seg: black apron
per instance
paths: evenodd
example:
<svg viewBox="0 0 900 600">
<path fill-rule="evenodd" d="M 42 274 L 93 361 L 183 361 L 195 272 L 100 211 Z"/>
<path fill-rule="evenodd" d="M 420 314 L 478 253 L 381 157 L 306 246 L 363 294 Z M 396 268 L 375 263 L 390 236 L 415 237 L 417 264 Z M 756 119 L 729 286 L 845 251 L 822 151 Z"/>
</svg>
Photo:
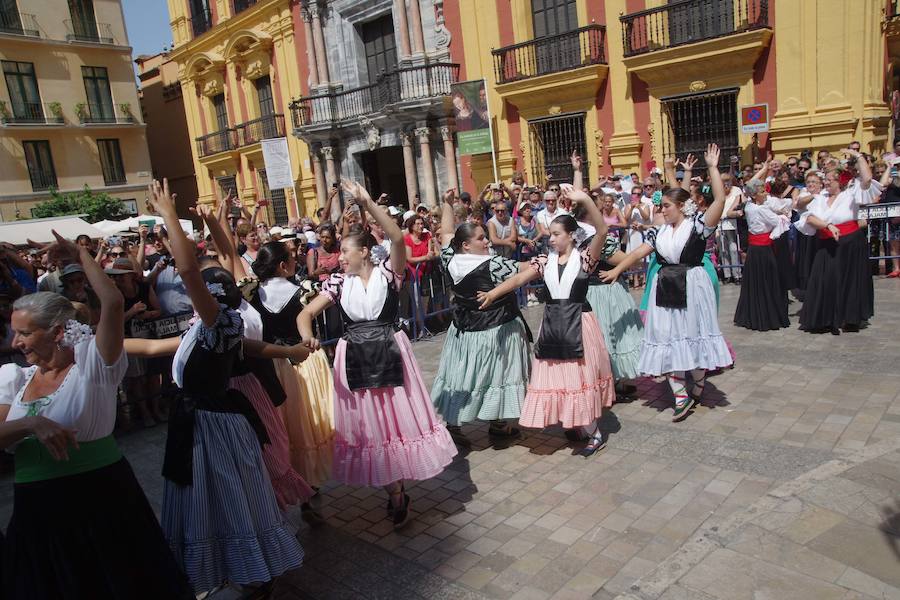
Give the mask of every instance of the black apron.
<svg viewBox="0 0 900 600">
<path fill-rule="evenodd" d="M 487 260 L 467 274 L 459 283 L 452 284 L 451 288 L 455 295 L 453 303 L 452 318 L 453 323 L 457 330 L 457 334 L 469 331 L 483 331 L 505 324 L 518 318 L 523 322 L 529 342 L 533 341 L 531 332 L 521 313 L 515 293 L 507 294 L 486 309 L 480 309 L 480 302 L 476 299 L 479 291 L 487 292 L 495 288 L 490 272 L 490 260 Z"/>
<path fill-rule="evenodd" d="M 367 388 L 402 387 L 404 383 L 403 363 L 399 348 L 394 336 L 399 329 L 397 322 L 399 296 L 394 286 L 388 283 L 387 297 L 378 318 L 372 321 L 353 321 L 343 309 L 339 300 L 337 304 L 344 323 L 345 332 L 341 338 L 346 342 L 345 371 L 349 388 L 354 391 Z"/>
<path fill-rule="evenodd" d="M 586 299 L 589 282 L 589 276 L 583 269 L 579 269 L 578 275 L 572 285 L 568 299 L 549 299 L 546 304 L 539 336 L 535 349 L 535 357 L 541 359 L 566 360 L 576 360 L 584 358 L 581 312 L 591 312 L 591 308 Z M 566 265 L 560 265 L 560 279 Z M 553 268 L 548 264 L 546 268 Z"/>
<path fill-rule="evenodd" d="M 259 297 L 259 289 L 257 289 L 251 299 L 250 304 L 259 312 L 263 327 L 263 341 L 273 344 L 287 346 L 299 344 L 301 340 L 296 325 L 296 320 L 303 307 L 300 297 L 306 292 L 300 288 L 295 294 L 285 305 L 280 312 L 271 312 L 264 305 Z M 279 379 L 272 359 L 250 358 L 245 357 L 243 361 L 245 366 L 237 365 L 238 374 L 252 372 L 260 382 L 269 396 L 272 403 L 276 407 L 282 405 L 287 397 Z"/>
<path fill-rule="evenodd" d="M 686 277 L 689 270 L 702 265 L 706 247 L 706 241 L 691 222 L 691 231 L 688 239 L 681 253 L 678 263 L 669 263 L 657 250 L 656 255 L 660 268 L 657 274 L 656 303 L 658 307 L 678 309 L 685 309 L 687 305 Z"/>
</svg>

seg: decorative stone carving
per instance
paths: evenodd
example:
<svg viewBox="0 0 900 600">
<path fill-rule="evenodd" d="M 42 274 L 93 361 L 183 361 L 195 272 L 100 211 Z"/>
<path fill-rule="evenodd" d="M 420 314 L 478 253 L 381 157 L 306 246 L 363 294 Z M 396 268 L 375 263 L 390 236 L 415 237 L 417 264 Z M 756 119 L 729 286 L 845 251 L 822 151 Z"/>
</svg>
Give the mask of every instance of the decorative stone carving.
<svg viewBox="0 0 900 600">
<path fill-rule="evenodd" d="M 655 129 L 652 120 L 647 127 L 649 141 L 650 151 L 651 160 L 654 160 L 657 155 L 657 149 L 655 135 Z"/>
<path fill-rule="evenodd" d="M 561 113 L 561 107 L 556 105 L 553 105 L 549 107 L 548 112 L 550 115 L 557 115 Z"/>
<path fill-rule="evenodd" d="M 413 143 L 413 136 L 412 132 L 406 131 L 399 131 L 399 136 L 401 140 L 401 146 L 411 147 Z"/>
<path fill-rule="evenodd" d="M 360 126 L 362 130 L 366 135 L 366 141 L 370 151 L 374 151 L 380 144 L 381 140 L 381 135 L 377 126 L 368 118 L 364 116 L 360 116 L 359 119 Z"/>
<path fill-rule="evenodd" d="M 311 23 L 312 18 L 310 12 L 305 4 L 301 6 L 300 12 L 302 20 L 306 23 Z"/>
<path fill-rule="evenodd" d="M 313 20 L 323 15 L 319 6 L 318 0 L 309 0 L 306 4 L 306 9 Z"/>
<path fill-rule="evenodd" d="M 224 89 L 224 84 L 222 76 L 220 75 L 215 77 L 211 77 L 203 81 L 201 91 L 202 95 L 210 97 L 223 93 Z"/>
<path fill-rule="evenodd" d="M 334 148 L 331 146 L 322 146 L 320 150 L 321 155 L 327 160 L 334 160 Z"/>
<path fill-rule="evenodd" d="M 603 147 L 604 135 L 603 130 L 597 129 L 594 133 L 596 147 L 597 149 L 597 158 L 596 163 L 598 167 L 602 167 L 604 165 L 603 156 Z"/>
<path fill-rule="evenodd" d="M 438 128 L 441 135 L 442 140 L 446 142 L 447 141 L 453 141 L 453 133 L 452 129 L 448 126 L 445 125 Z"/>
<path fill-rule="evenodd" d="M 430 129 L 427 127 L 417 127 L 414 131 L 416 137 L 421 144 L 426 144 L 430 142 Z"/>
<path fill-rule="evenodd" d="M 704 90 L 708 87 L 706 81 L 700 80 L 691 82 L 688 89 L 692 92 L 699 92 Z"/>
<path fill-rule="evenodd" d="M 450 31 L 446 28 L 443 8 L 444 0 L 433 0 L 435 16 L 435 29 L 436 35 L 435 48 L 439 50 L 449 49 L 452 37 Z"/>
</svg>

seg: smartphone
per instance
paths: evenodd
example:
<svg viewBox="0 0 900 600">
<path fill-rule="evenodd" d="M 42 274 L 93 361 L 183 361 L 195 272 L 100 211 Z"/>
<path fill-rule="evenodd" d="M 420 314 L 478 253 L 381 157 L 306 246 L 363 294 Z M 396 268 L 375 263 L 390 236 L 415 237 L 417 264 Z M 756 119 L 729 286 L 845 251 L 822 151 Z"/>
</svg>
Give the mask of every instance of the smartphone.
<svg viewBox="0 0 900 600">
<path fill-rule="evenodd" d="M 240 208 L 233 206 L 230 209 L 230 214 L 232 218 L 238 218 L 241 216 L 241 212 Z"/>
</svg>

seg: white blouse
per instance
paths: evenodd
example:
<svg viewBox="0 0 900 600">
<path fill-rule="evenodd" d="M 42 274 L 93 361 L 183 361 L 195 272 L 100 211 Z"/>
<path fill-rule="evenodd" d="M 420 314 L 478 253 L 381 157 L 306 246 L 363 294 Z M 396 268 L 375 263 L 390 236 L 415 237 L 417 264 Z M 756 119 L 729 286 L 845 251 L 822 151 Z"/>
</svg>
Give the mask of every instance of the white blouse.
<svg viewBox="0 0 900 600">
<path fill-rule="evenodd" d="M 749 233 L 755 235 L 769 232 L 779 226 L 781 219 L 767 204 L 760 205 L 748 202 L 744 208 L 744 214 L 748 227 Z"/>
<path fill-rule="evenodd" d="M 806 222 L 811 214 L 827 223 L 837 225 L 847 222 L 858 220 L 858 212 L 859 206 L 869 204 L 876 201 L 880 196 L 882 188 L 879 182 L 872 180 L 868 189 L 863 190 L 857 178 L 849 184 L 847 188 L 838 195 L 829 207 L 828 203 L 829 197 L 828 193 L 824 191 L 812 200 L 798 221 L 796 228 L 807 235 L 814 235 L 816 230 Z"/>
<path fill-rule="evenodd" d="M 56 391 L 45 397 L 22 403 L 24 391 L 36 372 L 37 366 L 24 367 L 11 364 L 0 366 L 0 404 L 11 405 L 6 420 L 10 421 L 37 414 L 52 420 L 65 427 L 76 430 L 76 439 L 83 442 L 96 440 L 110 435 L 114 429 L 116 417 L 116 391 L 127 370 L 128 360 L 124 350 L 113 364 L 107 365 L 96 347 L 94 336 L 77 344 L 74 349 L 75 362 Z"/>
</svg>

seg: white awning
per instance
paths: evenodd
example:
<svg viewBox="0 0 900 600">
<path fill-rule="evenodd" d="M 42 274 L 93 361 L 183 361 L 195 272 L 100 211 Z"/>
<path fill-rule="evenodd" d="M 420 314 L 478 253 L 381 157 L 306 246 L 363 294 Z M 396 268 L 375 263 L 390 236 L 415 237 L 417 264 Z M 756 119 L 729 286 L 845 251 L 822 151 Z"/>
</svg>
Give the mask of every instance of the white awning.
<svg viewBox="0 0 900 600">
<path fill-rule="evenodd" d="M 103 231 L 91 225 L 78 216 L 55 217 L 5 222 L 0 222 L 0 241 L 6 242 L 16 245 L 26 245 L 28 239 L 37 242 L 44 243 L 56 241 L 51 230 L 56 230 L 59 234 L 68 239 L 73 240 L 78 236 L 84 234 L 94 238 L 105 237 Z"/>
<path fill-rule="evenodd" d="M 136 232 L 139 228 L 141 222 L 145 222 L 152 221 L 158 224 L 164 224 L 163 218 L 155 215 L 140 215 L 140 216 L 128 218 L 120 221 L 110 221 L 106 220 L 95 223 L 93 226 L 102 231 L 108 236 L 114 234 L 131 230 Z M 193 225 L 191 221 L 186 219 L 179 219 L 182 229 L 190 236 L 193 231 Z"/>
</svg>

